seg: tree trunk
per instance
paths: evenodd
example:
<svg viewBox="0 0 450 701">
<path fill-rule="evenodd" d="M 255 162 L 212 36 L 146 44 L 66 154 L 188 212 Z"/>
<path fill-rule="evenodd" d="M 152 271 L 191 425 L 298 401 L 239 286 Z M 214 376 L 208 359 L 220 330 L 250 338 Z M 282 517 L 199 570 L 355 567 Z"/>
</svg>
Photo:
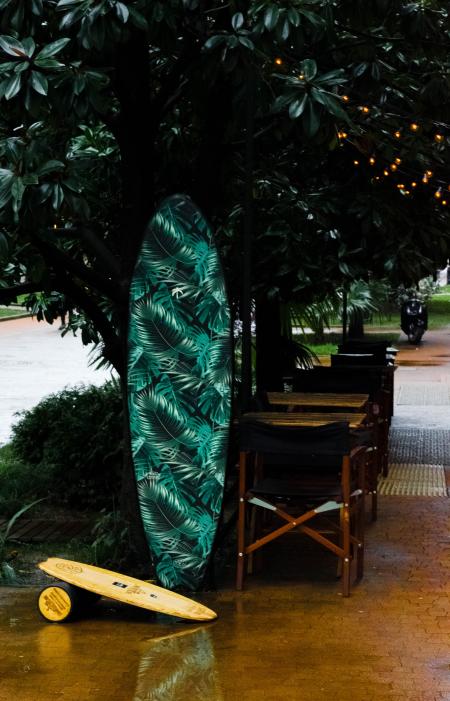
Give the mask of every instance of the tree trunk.
<svg viewBox="0 0 450 701">
<path fill-rule="evenodd" d="M 349 328 L 348 335 L 349 339 L 364 339 L 364 321 L 363 312 L 360 310 L 356 310 L 351 313 L 349 324 Z"/>
<path fill-rule="evenodd" d="M 145 578 L 149 577 L 151 566 L 151 557 L 141 519 L 131 448 L 127 389 L 126 379 L 121 378 L 121 383 L 123 406 L 123 455 L 122 476 L 120 500 L 120 507 L 121 517 L 128 526 L 129 531 L 128 544 L 128 553 L 125 552 L 127 564 L 132 570 L 134 574 Z"/>
<path fill-rule="evenodd" d="M 284 363 L 283 344 L 281 329 L 280 305 L 278 300 L 260 299 L 256 305 L 256 383 L 258 392 L 269 391 L 283 391 L 283 386 Z"/>
</svg>

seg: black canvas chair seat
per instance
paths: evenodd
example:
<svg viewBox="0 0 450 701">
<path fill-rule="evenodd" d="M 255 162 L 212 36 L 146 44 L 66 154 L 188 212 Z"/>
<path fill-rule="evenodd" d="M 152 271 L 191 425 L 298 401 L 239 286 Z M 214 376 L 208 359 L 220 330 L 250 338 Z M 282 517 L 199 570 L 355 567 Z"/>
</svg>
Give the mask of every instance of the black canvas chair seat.
<svg viewBox="0 0 450 701">
<path fill-rule="evenodd" d="M 246 561 L 253 556 L 253 552 L 295 528 L 317 541 L 337 555 L 342 565 L 343 594 L 347 596 L 350 590 L 350 564 L 352 559 L 356 560 L 358 577 L 362 576 L 363 563 L 364 481 L 364 460 L 360 459 L 365 449 L 358 448 L 352 454 L 350 429 L 347 423 L 338 422 L 310 428 L 289 426 L 275 426 L 245 419 L 240 423 L 240 465 L 238 534 L 237 588 L 242 589 Z M 249 508 L 252 513 L 251 523 L 255 526 L 254 511 L 263 509 L 264 513 L 279 517 L 285 523 L 280 527 L 273 527 L 269 534 L 260 535 L 254 526 L 248 536 L 247 512 Z M 339 524 L 333 523 L 332 531 L 337 537 L 324 536 L 315 525 L 315 516 L 329 512 L 340 513 Z"/>
</svg>

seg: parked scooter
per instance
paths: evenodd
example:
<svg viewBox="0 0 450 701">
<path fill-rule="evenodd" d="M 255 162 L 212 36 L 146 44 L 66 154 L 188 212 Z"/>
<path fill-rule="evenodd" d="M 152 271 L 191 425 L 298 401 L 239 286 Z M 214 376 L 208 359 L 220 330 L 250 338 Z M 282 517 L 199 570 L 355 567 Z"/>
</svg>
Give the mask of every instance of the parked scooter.
<svg viewBox="0 0 450 701">
<path fill-rule="evenodd" d="M 408 336 L 408 341 L 412 344 L 419 344 L 424 333 L 428 327 L 428 313 L 426 305 L 418 299 L 412 298 L 404 302 L 401 309 L 401 329 Z"/>
</svg>

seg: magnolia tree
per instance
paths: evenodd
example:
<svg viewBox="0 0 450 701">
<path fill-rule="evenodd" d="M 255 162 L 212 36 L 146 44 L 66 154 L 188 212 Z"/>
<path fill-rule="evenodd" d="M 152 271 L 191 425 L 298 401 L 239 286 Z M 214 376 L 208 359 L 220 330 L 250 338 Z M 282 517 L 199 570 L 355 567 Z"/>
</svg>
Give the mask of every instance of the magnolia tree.
<svg viewBox="0 0 450 701">
<path fill-rule="evenodd" d="M 243 278 L 247 305 L 252 297 L 256 301 L 258 380 L 263 387 L 279 382 L 281 364 L 280 303 L 312 300 L 343 281 L 368 274 L 411 282 L 424 276 L 448 257 L 448 161 L 450 93 L 447 74 L 449 17 L 442 3 L 389 0 L 281 0 L 164 0 L 0 0 L 0 301 L 10 302 L 22 294 L 47 322 L 65 313 L 69 328 L 80 330 L 84 342 L 98 342 L 102 357 L 125 379 L 129 281 L 147 222 L 161 198 L 179 191 L 191 195 L 212 222 L 223 252 L 232 301 L 237 309 Z M 123 509 L 135 513 L 125 401 Z"/>
</svg>

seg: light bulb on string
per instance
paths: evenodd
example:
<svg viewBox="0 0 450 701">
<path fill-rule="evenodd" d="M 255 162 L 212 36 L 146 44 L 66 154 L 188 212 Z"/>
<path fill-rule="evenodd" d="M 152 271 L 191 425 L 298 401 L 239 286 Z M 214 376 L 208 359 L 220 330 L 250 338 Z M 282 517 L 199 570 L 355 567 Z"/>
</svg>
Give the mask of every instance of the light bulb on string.
<svg viewBox="0 0 450 701">
<path fill-rule="evenodd" d="M 391 171 L 395 172 L 397 169 L 397 165 L 394 163 L 393 162 L 390 166 Z"/>
<path fill-rule="evenodd" d="M 429 180 L 426 174 L 425 174 L 422 179 L 422 183 L 427 184 L 428 184 Z"/>
<path fill-rule="evenodd" d="M 411 181 L 411 187 L 415 188 L 416 186 L 417 188 L 417 182 L 413 181 L 412 183 Z"/>
<path fill-rule="evenodd" d="M 402 161 L 401 160 L 399 157 L 397 157 L 394 159 L 396 164 L 400 165 Z"/>
<path fill-rule="evenodd" d="M 365 113 L 363 114 L 368 114 L 370 111 L 369 107 L 365 106 L 360 106 L 359 108 L 361 112 Z"/>
<path fill-rule="evenodd" d="M 419 129 L 419 125 L 416 123 L 411 123 L 410 126 L 410 130 L 414 132 L 417 132 Z"/>
<path fill-rule="evenodd" d="M 353 163 L 355 166 L 359 166 L 359 160 L 355 159 L 353 162 Z"/>
<path fill-rule="evenodd" d="M 434 196 L 437 199 L 441 199 L 442 197 L 442 188 L 437 188 L 439 189 L 435 191 Z"/>
<path fill-rule="evenodd" d="M 350 99 L 348 95 L 344 95 L 343 94 L 342 99 L 345 102 L 349 102 L 349 98 Z"/>
<path fill-rule="evenodd" d="M 395 131 L 394 134 L 395 138 L 400 139 L 401 137 L 401 131 L 399 130 Z"/>
<path fill-rule="evenodd" d="M 405 189 L 405 185 L 401 183 L 398 183 L 397 186 L 398 189 Z"/>
<path fill-rule="evenodd" d="M 274 63 L 275 61 L 275 64 L 280 66 L 281 65 L 283 64 L 283 60 L 279 57 L 276 57 Z"/>
<path fill-rule="evenodd" d="M 386 168 L 383 172 L 383 173 L 385 176 L 389 176 L 389 172 Z"/>
<path fill-rule="evenodd" d="M 447 200 L 443 199 L 441 202 L 442 205 L 446 206 L 447 204 Z"/>
<path fill-rule="evenodd" d="M 428 178 L 432 177 L 433 175 L 433 171 L 429 170 L 426 170 L 425 173 Z"/>
<path fill-rule="evenodd" d="M 375 165 L 376 160 L 373 156 L 369 158 L 369 164 L 373 166 L 374 165 Z"/>
<path fill-rule="evenodd" d="M 442 143 L 444 139 L 444 137 L 442 134 L 438 133 L 437 132 L 434 136 L 434 141 L 437 143 Z"/>
</svg>

